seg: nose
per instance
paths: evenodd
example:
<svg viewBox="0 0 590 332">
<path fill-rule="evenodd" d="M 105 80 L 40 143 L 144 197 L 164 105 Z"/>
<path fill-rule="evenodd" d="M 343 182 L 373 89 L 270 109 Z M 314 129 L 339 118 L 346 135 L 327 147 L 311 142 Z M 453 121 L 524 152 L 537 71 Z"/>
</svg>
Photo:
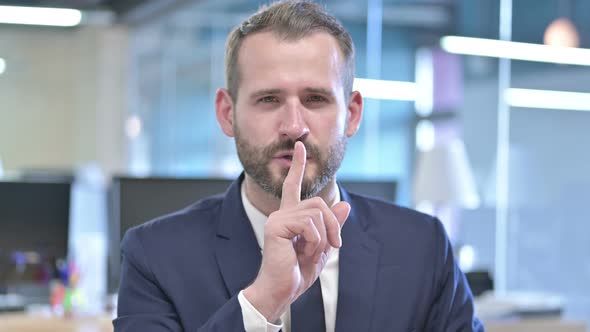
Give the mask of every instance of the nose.
<svg viewBox="0 0 590 332">
<path fill-rule="evenodd" d="M 309 128 L 305 120 L 304 113 L 305 112 L 304 108 L 299 101 L 295 101 L 286 104 L 283 111 L 283 116 L 280 127 L 279 132 L 281 136 L 285 136 L 294 141 L 299 140 L 303 140 L 309 133 Z"/>
</svg>

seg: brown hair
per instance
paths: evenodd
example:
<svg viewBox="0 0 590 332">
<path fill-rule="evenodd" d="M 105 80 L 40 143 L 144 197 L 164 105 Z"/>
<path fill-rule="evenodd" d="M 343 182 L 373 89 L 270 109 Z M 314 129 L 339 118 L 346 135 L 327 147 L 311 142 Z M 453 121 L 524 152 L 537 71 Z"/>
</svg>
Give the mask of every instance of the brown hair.
<svg viewBox="0 0 590 332">
<path fill-rule="evenodd" d="M 238 64 L 238 57 L 240 46 L 247 35 L 263 31 L 272 31 L 280 38 L 287 41 L 296 41 L 315 32 L 327 32 L 335 38 L 344 57 L 344 62 L 342 75 L 345 98 L 347 102 L 352 90 L 352 86 L 354 78 L 354 45 L 351 37 L 338 20 L 329 14 L 319 5 L 310 1 L 285 0 L 263 6 L 254 14 L 244 21 L 231 32 L 227 40 L 225 58 L 225 71 L 227 88 L 233 101 L 237 101 L 237 91 L 240 79 Z"/>
</svg>

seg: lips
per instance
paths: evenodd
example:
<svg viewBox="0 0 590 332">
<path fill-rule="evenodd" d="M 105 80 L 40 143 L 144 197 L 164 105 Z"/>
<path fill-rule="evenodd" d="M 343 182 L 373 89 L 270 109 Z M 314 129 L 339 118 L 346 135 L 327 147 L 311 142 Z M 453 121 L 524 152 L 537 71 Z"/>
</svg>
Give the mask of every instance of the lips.
<svg viewBox="0 0 590 332">
<path fill-rule="evenodd" d="M 283 151 L 276 154 L 275 154 L 274 158 L 282 158 L 292 160 L 293 155 L 293 151 Z"/>
<path fill-rule="evenodd" d="M 276 154 L 274 156 L 272 160 L 276 163 L 282 168 L 290 168 L 292 163 L 293 155 L 293 150 L 289 151 L 283 151 Z M 308 154 L 306 163 L 308 164 L 313 161 L 312 160 L 311 155 L 310 157 Z"/>
<path fill-rule="evenodd" d="M 285 159 L 291 161 L 292 161 L 293 155 L 293 151 L 283 151 L 278 153 L 272 158 L 277 159 Z M 309 153 L 308 155 L 307 153 L 306 160 L 308 160 L 308 161 L 312 159 Z"/>
</svg>

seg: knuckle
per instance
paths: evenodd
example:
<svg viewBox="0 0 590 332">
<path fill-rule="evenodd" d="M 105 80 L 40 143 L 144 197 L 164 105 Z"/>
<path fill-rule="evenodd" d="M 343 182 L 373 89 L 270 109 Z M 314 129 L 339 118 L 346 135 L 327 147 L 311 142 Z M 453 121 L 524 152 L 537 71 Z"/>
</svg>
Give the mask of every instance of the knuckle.
<svg viewBox="0 0 590 332">
<path fill-rule="evenodd" d="M 320 206 L 324 204 L 324 200 L 321 197 L 317 196 L 312 198 L 311 199 L 312 203 L 317 206 Z"/>
<path fill-rule="evenodd" d="M 316 208 L 312 210 L 312 215 L 318 219 L 319 220 L 323 220 L 323 213 L 321 209 L 317 208 Z"/>
<path fill-rule="evenodd" d="M 314 222 L 312 217 L 307 216 L 306 218 L 305 216 L 305 222 L 307 226 L 311 227 L 315 227 Z"/>
<path fill-rule="evenodd" d="M 278 210 L 276 211 L 271 213 L 268 218 L 267 222 L 264 224 L 267 225 L 275 222 L 275 220 L 280 219 L 281 213 L 280 215 L 280 210 Z"/>
<path fill-rule="evenodd" d="M 267 220 L 264 225 L 264 227 L 265 231 L 274 229 L 280 225 L 284 219 L 286 215 L 280 210 L 278 210 L 270 214 Z"/>
</svg>

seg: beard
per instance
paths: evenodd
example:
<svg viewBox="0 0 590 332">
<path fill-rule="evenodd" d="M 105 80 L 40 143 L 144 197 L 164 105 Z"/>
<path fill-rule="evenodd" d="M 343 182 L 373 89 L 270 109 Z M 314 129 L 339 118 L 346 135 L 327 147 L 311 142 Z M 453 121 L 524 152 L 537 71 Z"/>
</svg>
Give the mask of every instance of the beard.
<svg viewBox="0 0 590 332">
<path fill-rule="evenodd" d="M 289 170 L 288 168 L 283 169 L 278 178 L 273 175 L 270 168 L 271 161 L 278 152 L 286 150 L 293 150 L 296 140 L 286 139 L 280 140 L 265 147 L 259 148 L 249 143 L 241 134 L 237 126 L 234 129 L 236 146 L 239 158 L 243 166 L 245 173 L 249 175 L 264 191 L 280 199 L 282 198 L 282 187 Z M 305 175 L 309 175 L 307 167 L 305 171 L 301 188 L 301 199 L 304 200 L 317 196 L 334 177 L 341 164 L 345 153 L 347 141 L 345 134 L 335 142 L 329 146 L 325 156 L 322 153 L 318 146 L 305 141 L 301 141 L 305 146 L 307 154 L 315 161 L 317 168 L 316 172 L 310 179 Z"/>
</svg>

